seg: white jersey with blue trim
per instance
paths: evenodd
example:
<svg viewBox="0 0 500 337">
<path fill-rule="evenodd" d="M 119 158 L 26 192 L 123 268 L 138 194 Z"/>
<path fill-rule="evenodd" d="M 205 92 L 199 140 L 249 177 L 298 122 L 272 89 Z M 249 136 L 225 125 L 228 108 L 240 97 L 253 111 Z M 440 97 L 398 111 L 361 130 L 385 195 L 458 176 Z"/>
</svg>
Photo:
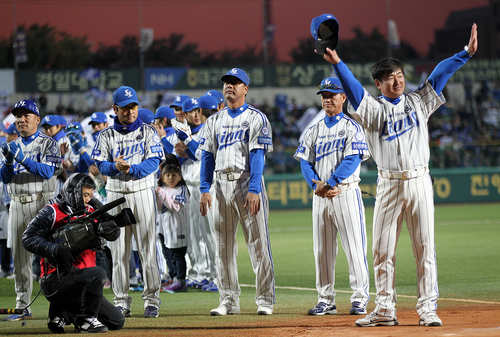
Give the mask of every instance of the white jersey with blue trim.
<svg viewBox="0 0 500 337">
<path fill-rule="evenodd" d="M 250 171 L 249 154 L 254 149 L 264 149 L 266 153 L 272 152 L 273 148 L 272 141 L 272 131 L 271 126 L 265 114 L 253 107 L 248 105 L 247 109 L 234 118 L 229 113 L 227 108 L 224 109 L 214 114 L 207 119 L 206 123 L 200 143 L 200 149 L 206 151 L 213 153 L 215 158 L 215 171 L 232 172 Z"/>
<path fill-rule="evenodd" d="M 182 163 L 181 168 L 183 177 L 187 184 L 199 188 L 200 182 L 200 171 L 201 165 L 200 156 L 198 156 L 198 160 L 194 161 L 190 158 L 187 159 Z M 203 133 L 204 125 L 198 132 L 192 135 L 192 140 L 199 142 Z M 199 153 L 200 149 L 195 152 Z M 196 153 L 192 154 L 196 156 Z"/>
<path fill-rule="evenodd" d="M 349 112 L 364 128 L 369 150 L 379 169 L 394 171 L 403 171 L 426 167 L 430 161 L 429 139 L 427 123 L 432 113 L 440 106 L 445 103 L 444 95 L 438 95 L 427 80 L 426 83 L 421 85 L 413 92 L 401 96 L 398 103 L 394 104 L 381 97 L 372 97 L 366 90 L 357 110 L 353 112 L 353 108 L 349 103 Z"/>
<path fill-rule="evenodd" d="M 325 123 L 324 119 L 320 121 L 306 131 L 302 142 L 295 153 L 294 158 L 298 160 L 303 159 L 315 165 L 315 169 L 319 176 L 320 180 L 324 181 L 328 180 L 338 167 L 345 157 L 356 154 L 363 155 L 362 161 L 367 160 L 370 156 L 363 131 L 360 125 L 350 117 L 343 115 L 336 115 L 337 123 L 330 128 Z M 359 165 L 352 175 L 344 179 L 341 183 L 348 183 L 359 182 L 360 165 Z"/>
<path fill-rule="evenodd" d="M 92 155 L 92 159 L 96 161 L 104 161 L 113 162 L 120 156 L 124 155 L 124 161 L 131 165 L 139 164 L 150 158 L 159 157 L 163 162 L 164 158 L 163 147 L 156 129 L 150 125 L 143 123 L 139 128 L 126 134 L 116 131 L 113 127 L 109 127 L 101 131 L 96 141 Z M 107 179 L 106 190 L 116 192 L 126 193 L 135 192 L 155 187 L 157 172 L 155 171 L 150 174 L 141 178 L 135 178 L 128 174 L 122 172 L 115 176 L 109 176 Z"/>
<path fill-rule="evenodd" d="M 60 172 L 62 168 L 62 162 L 59 148 L 56 141 L 52 138 L 39 132 L 38 135 L 31 136 L 31 141 L 28 145 L 24 145 L 22 138 L 20 137 L 13 141 L 19 145 L 25 157 L 30 159 L 36 162 L 45 164 L 56 168 L 52 177 L 48 179 L 42 178 L 41 176 L 28 172 L 24 166 L 15 161 L 13 162 L 14 168 L 13 175 L 8 185 L 8 189 L 9 195 L 52 193 L 56 190 L 57 180 L 57 176 Z"/>
</svg>

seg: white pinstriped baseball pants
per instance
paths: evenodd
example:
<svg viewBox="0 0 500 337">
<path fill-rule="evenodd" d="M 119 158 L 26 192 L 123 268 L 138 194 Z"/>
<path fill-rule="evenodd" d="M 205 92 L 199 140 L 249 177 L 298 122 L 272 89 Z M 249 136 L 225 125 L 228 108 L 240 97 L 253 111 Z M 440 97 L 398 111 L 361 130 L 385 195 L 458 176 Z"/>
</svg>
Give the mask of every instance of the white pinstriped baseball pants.
<svg viewBox="0 0 500 337">
<path fill-rule="evenodd" d="M 402 227 L 403 219 L 405 219 L 412 244 L 413 253 L 416 260 L 417 282 L 417 304 L 416 308 L 419 315 L 436 311 L 438 296 L 437 267 L 434 238 L 434 211 L 433 190 L 430 175 L 426 175 L 405 181 L 378 177 L 377 188 L 377 198 L 375 203 L 373 223 L 373 250 L 375 283 L 377 290 L 376 305 L 375 312 L 379 315 L 392 317 L 396 316 L 395 266 L 396 260 L 395 251 Z"/>
<path fill-rule="evenodd" d="M 13 200 L 10 205 L 9 216 L 9 238 L 8 242 L 11 248 L 14 265 L 16 300 L 16 308 L 24 308 L 30 303 L 33 287 L 32 265 L 33 261 L 33 254 L 27 251 L 22 245 L 22 238 L 23 234 L 31 220 L 37 215 L 39 211 L 47 205 L 54 203 L 55 199 L 44 199 L 38 201 L 22 204 Z"/>
<path fill-rule="evenodd" d="M 159 292 L 161 287 L 161 281 L 157 259 L 156 236 L 156 220 L 157 214 L 155 193 L 153 188 L 127 194 L 112 192 L 108 192 L 107 201 L 109 203 L 123 196 L 126 198 L 126 202 L 109 211 L 110 214 L 115 215 L 124 208 L 129 207 L 134 214 L 137 221 L 136 225 L 128 226 L 121 229 L 120 237 L 115 241 L 108 243 L 112 254 L 113 264 L 113 273 L 112 288 L 115 296 L 113 301 L 115 305 L 130 309 L 132 298 L 128 294 L 130 284 L 129 275 L 131 250 L 132 246 L 131 242 L 133 234 L 136 239 L 137 246 L 143 269 L 143 278 L 144 290 L 141 297 L 145 301 L 144 306 L 153 306 L 159 309 L 161 301 L 159 296 Z"/>
<path fill-rule="evenodd" d="M 367 243 L 364 207 L 359 186 L 345 191 L 332 199 L 324 198 L 314 195 L 313 200 L 313 242 L 316 272 L 316 286 L 318 293 L 318 302 L 323 302 L 331 305 L 335 305 L 335 266 L 338 250 L 337 233 L 339 236 L 348 261 L 350 286 L 353 291 L 350 299 L 351 303 L 357 301 L 365 307 L 370 298 L 369 293 L 369 275 L 367 259 Z"/>
<path fill-rule="evenodd" d="M 261 183 L 262 189 L 259 195 L 261 204 L 259 212 L 255 216 L 251 216 L 248 208 L 243 207 L 248 192 L 249 174 L 235 181 L 216 179 L 214 183 L 214 196 L 213 201 L 216 249 L 217 282 L 220 298 L 220 304 L 225 305 L 228 309 L 240 307 L 239 298 L 241 291 L 238 280 L 238 271 L 237 264 L 238 246 L 236 242 L 236 235 L 239 221 L 243 231 L 252 265 L 253 270 L 256 275 L 256 291 L 255 300 L 256 304 L 272 308 L 275 301 L 274 276 L 274 269 L 267 225 L 269 206 L 263 177 Z"/>
</svg>

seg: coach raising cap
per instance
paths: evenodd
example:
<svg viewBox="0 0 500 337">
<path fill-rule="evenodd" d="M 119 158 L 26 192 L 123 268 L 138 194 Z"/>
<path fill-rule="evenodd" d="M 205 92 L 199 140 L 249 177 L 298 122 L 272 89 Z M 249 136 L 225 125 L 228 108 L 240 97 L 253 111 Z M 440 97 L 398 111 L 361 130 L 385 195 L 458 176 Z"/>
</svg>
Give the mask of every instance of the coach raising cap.
<svg viewBox="0 0 500 337">
<path fill-rule="evenodd" d="M 326 48 L 333 50 L 337 47 L 339 39 L 338 33 L 339 31 L 339 25 L 337 19 L 333 15 L 329 14 L 324 14 L 314 18 L 311 23 L 311 33 L 316 42 L 316 52 L 320 55 L 325 54 Z"/>
<path fill-rule="evenodd" d="M 319 90 L 317 93 L 317 95 L 321 94 L 321 92 L 344 93 L 344 91 L 341 85 L 341 83 L 339 79 L 334 77 L 329 77 L 324 79 L 323 79 L 320 85 L 319 86 Z"/>
<path fill-rule="evenodd" d="M 226 82 L 231 78 L 231 77 L 236 78 L 245 84 L 245 86 L 249 86 L 249 78 L 246 73 L 242 69 L 236 68 L 231 68 L 226 74 L 221 77 L 221 81 Z"/>
</svg>

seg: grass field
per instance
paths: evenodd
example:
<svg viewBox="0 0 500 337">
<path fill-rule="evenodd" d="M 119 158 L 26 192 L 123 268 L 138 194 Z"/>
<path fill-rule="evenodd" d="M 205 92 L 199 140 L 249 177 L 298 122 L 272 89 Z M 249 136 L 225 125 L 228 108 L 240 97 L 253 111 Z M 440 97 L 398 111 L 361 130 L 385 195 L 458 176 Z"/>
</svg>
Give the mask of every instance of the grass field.
<svg viewBox="0 0 500 337">
<path fill-rule="evenodd" d="M 255 316 L 254 290 L 255 276 L 252 270 L 241 229 L 238 234 L 239 255 L 238 259 L 240 283 L 242 287 L 241 304 L 242 315 L 221 318 L 208 316 L 208 311 L 218 305 L 218 294 L 195 290 L 181 294 L 160 293 L 163 302 L 158 319 L 142 319 L 143 303 L 138 292 L 130 293 L 134 299 L 132 306 L 132 318 L 128 319 L 123 330 L 109 333 L 109 335 L 132 336 L 154 335 L 165 330 L 170 335 L 190 335 L 202 329 L 202 335 L 221 335 L 220 330 L 231 326 L 235 328 L 251 327 L 263 320 L 272 327 L 274 318 L 280 318 L 280 324 L 293 325 L 294 320 L 302 318 L 317 301 L 312 243 L 311 210 L 271 211 L 269 224 L 276 279 L 276 296 L 275 315 L 267 317 Z M 453 308 L 463 306 L 480 306 L 500 304 L 498 259 L 500 255 L 499 241 L 500 235 L 500 203 L 436 205 L 436 242 L 440 299 L 438 308 Z M 397 248 L 396 285 L 398 296 L 398 309 L 412 310 L 416 303 L 416 283 L 414 259 L 407 230 L 403 229 Z M 41 294 L 32 306 L 35 319 L 22 326 L 20 322 L 0 322 L 0 335 L 31 335 L 46 334 L 50 332 L 46 326 L 48 303 Z M 337 306 L 340 314 L 348 313 L 350 306 L 349 300 L 350 292 L 346 257 L 340 246 L 336 267 Z M 0 279 L 0 308 L 10 308 L 15 306 L 14 280 Z M 372 269 L 371 236 L 373 208 L 366 209 L 371 287 L 371 293 L 375 292 Z M 111 290 L 104 291 L 110 301 L 113 295 Z M 373 295 L 367 310 L 374 309 Z M 35 282 L 33 297 L 39 289 Z"/>
</svg>

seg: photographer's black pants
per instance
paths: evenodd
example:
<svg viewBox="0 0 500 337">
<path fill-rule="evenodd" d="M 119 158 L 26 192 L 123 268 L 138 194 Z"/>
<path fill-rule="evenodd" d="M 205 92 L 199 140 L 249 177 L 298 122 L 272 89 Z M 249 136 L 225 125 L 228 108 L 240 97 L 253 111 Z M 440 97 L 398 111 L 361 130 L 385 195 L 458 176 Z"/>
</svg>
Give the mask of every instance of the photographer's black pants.
<svg viewBox="0 0 500 337">
<path fill-rule="evenodd" d="M 97 317 L 101 323 L 107 326 L 109 330 L 117 330 L 123 327 L 125 320 L 123 316 L 118 309 L 103 296 L 103 287 L 106 280 L 106 275 L 105 270 L 99 267 L 95 267 L 80 269 L 73 267 L 71 270 L 63 274 L 53 273 L 41 279 L 41 288 L 43 293 L 50 303 L 49 318 L 56 316 L 64 318 L 66 322 L 81 325 L 84 318 Z"/>
</svg>

